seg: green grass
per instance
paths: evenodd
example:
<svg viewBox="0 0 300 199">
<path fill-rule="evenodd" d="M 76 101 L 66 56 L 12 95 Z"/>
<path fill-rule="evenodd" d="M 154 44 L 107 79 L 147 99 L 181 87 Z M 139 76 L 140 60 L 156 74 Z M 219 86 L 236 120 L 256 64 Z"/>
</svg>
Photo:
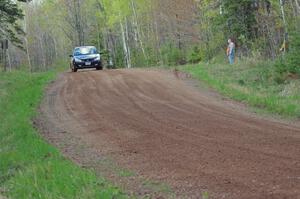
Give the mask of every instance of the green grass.
<svg viewBox="0 0 300 199">
<path fill-rule="evenodd" d="M 35 198 L 45 199 L 76 198 L 80 199 L 91 198 L 99 198 L 103 199 L 108 198 L 127 198 L 120 190 L 109 183 L 104 179 L 96 176 L 93 171 L 83 169 L 62 157 L 59 151 L 45 142 L 34 128 L 32 124 L 31 119 L 36 116 L 37 107 L 41 101 L 44 89 L 47 84 L 56 77 L 56 71 L 31 74 L 24 72 L 0 73 L 0 194 L 12 198 L 20 199 Z"/>
<path fill-rule="evenodd" d="M 268 62 L 259 62 L 255 61 L 253 62 L 241 63 L 233 65 L 223 64 L 201 64 L 197 65 L 180 67 L 180 69 L 191 74 L 195 78 L 205 82 L 211 87 L 215 89 L 222 94 L 236 100 L 247 103 L 253 107 L 256 107 L 256 111 L 259 111 L 271 113 L 286 117 L 295 118 L 300 118 L 300 80 L 298 79 L 288 78 L 288 76 L 280 75 L 275 72 L 276 70 L 272 63 Z"/>
<path fill-rule="evenodd" d="M 97 164 L 106 167 L 104 168 L 109 168 L 110 172 L 111 173 L 115 174 L 120 177 L 125 177 L 123 178 L 131 177 L 137 175 L 132 171 L 127 169 L 121 168 L 110 158 L 109 157 L 105 157 L 98 161 L 97 160 Z"/>
</svg>

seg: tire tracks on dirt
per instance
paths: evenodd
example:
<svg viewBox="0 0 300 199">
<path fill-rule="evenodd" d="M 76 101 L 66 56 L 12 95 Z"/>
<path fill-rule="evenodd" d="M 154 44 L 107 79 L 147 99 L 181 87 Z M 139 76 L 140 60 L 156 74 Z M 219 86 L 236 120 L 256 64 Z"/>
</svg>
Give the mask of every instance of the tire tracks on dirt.
<svg viewBox="0 0 300 199">
<path fill-rule="evenodd" d="M 139 185 L 144 179 L 163 182 L 171 186 L 175 193 L 175 198 L 200 198 L 204 192 L 208 191 L 210 198 L 241 199 L 296 199 L 300 198 L 300 132 L 299 121 L 293 124 L 252 115 L 240 110 L 237 104 L 234 109 L 223 101 L 216 99 L 200 89 L 196 88 L 177 78 L 171 73 L 164 71 L 135 69 L 127 70 L 87 71 L 76 73 L 65 73 L 49 87 L 44 101 L 41 106 L 40 127 L 49 141 L 61 148 L 65 155 L 82 164 L 92 162 L 89 167 L 98 168 L 97 163 L 94 159 L 98 157 L 110 157 L 117 166 L 133 171 L 136 175 L 124 179 L 108 173 L 103 172 L 105 176 L 112 179 L 116 183 L 139 196 L 149 195 L 154 198 L 163 197 L 167 198 L 172 196 L 161 193 L 152 193 Z M 67 142 L 73 138 L 78 140 L 72 144 Z M 90 149 L 77 148 L 85 144 Z M 56 132 L 68 132 L 63 135 Z M 103 167 L 99 166 L 100 173 Z"/>
</svg>

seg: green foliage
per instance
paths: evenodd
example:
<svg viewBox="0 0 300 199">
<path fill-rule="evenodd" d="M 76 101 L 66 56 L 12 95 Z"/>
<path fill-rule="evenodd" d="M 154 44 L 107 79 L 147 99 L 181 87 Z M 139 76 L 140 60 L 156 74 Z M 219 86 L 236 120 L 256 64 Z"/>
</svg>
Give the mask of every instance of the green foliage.
<svg viewBox="0 0 300 199">
<path fill-rule="evenodd" d="M 140 67 L 146 66 L 147 65 L 147 61 L 149 61 L 145 59 L 142 52 L 139 49 L 135 48 L 133 50 L 132 48 L 131 54 L 131 58 L 133 66 Z"/>
<path fill-rule="evenodd" d="M 297 33 L 295 32 L 291 34 L 290 41 L 290 46 L 289 51 L 278 60 L 276 64 L 277 70 L 277 72 L 284 75 L 285 73 L 289 73 L 296 74 L 300 75 L 300 58 L 299 54 L 300 50 L 300 35 Z"/>
<path fill-rule="evenodd" d="M 199 46 L 194 46 L 189 52 L 187 56 L 188 62 L 193 64 L 198 63 L 202 60 L 203 60 L 203 50 L 202 52 Z"/>
<path fill-rule="evenodd" d="M 224 15 L 219 16 L 222 18 L 222 23 L 227 24 L 226 30 L 227 28 L 228 33 L 236 37 L 236 38 L 240 37 L 244 37 L 248 40 L 255 38 L 254 37 L 253 32 L 253 28 L 256 24 L 255 11 L 254 7 L 255 9 L 254 1 L 252 0 L 242 0 L 238 1 L 234 0 L 222 0 L 222 4 L 224 11 Z"/>
<path fill-rule="evenodd" d="M 121 46 L 118 46 L 114 49 L 116 50 L 114 54 L 115 55 L 114 60 L 115 63 L 113 64 L 118 68 L 123 68 L 125 65 L 125 61 L 123 51 Z"/>
<path fill-rule="evenodd" d="M 291 34 L 290 47 L 289 51 L 283 59 L 281 65 L 281 71 L 287 72 L 300 75 L 300 58 L 299 54 L 300 50 L 300 37 L 299 33 L 295 32 Z"/>
<path fill-rule="evenodd" d="M 273 62 L 261 62 L 257 61 L 248 63 L 244 62 L 235 65 L 221 64 L 202 64 L 194 66 L 189 66 L 183 67 L 180 69 L 190 73 L 195 77 L 203 81 L 221 93 L 234 99 L 240 101 L 247 103 L 252 106 L 259 108 L 254 111 L 264 110 L 284 116 L 300 118 L 300 80 L 295 79 L 285 80 L 278 83 L 278 79 L 282 76 L 275 72 L 275 67 Z"/>
<path fill-rule="evenodd" d="M 24 18 L 23 13 L 16 3 L 10 0 L 1 0 L 0 3 L 0 39 L 6 38 L 7 39 L 16 44 L 20 47 L 21 41 L 18 37 L 17 34 L 24 34 L 23 30 L 22 29 L 18 23 L 18 20 Z M 24 0 L 18 0 L 22 2 L 27 2 Z"/>
<path fill-rule="evenodd" d="M 167 43 L 167 44 L 163 46 L 161 52 L 163 56 L 163 63 L 168 65 L 171 66 L 182 64 L 186 63 L 186 59 L 184 53 L 177 47 L 172 43 Z"/>
<path fill-rule="evenodd" d="M 44 88 L 47 83 L 55 77 L 55 72 L 29 74 L 25 72 L 13 72 L 11 73 L 0 73 L 0 151 L 0 184 L 1 194 L 13 198 L 38 198 L 42 199 L 73 198 L 124 198 L 124 195 L 116 188 L 101 178 L 97 178 L 92 171 L 85 170 L 64 159 L 57 149 L 49 145 L 41 138 L 32 125 L 31 118 L 36 115 L 36 108 L 41 99 Z"/>
<path fill-rule="evenodd" d="M 148 47 L 147 49 L 146 47 L 147 60 L 146 62 L 148 66 L 157 66 L 161 64 L 159 55 L 157 53 L 155 49 Z M 144 64 L 145 66 L 145 63 Z"/>
</svg>

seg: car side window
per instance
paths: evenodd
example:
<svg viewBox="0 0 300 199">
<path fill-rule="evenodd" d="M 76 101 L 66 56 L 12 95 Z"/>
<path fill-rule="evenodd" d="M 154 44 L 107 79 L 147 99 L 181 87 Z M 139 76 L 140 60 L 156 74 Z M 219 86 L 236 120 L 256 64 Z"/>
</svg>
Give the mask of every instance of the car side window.
<svg viewBox="0 0 300 199">
<path fill-rule="evenodd" d="M 74 56 L 79 56 L 81 54 L 80 49 L 76 49 L 74 52 Z"/>
<path fill-rule="evenodd" d="M 91 54 L 97 54 L 97 49 L 96 48 L 92 48 L 91 50 Z"/>
</svg>

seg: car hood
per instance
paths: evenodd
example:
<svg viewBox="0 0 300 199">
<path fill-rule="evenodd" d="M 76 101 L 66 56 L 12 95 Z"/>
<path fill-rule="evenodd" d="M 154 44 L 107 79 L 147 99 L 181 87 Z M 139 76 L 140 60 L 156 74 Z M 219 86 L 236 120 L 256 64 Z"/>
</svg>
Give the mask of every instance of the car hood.
<svg viewBox="0 0 300 199">
<path fill-rule="evenodd" d="M 74 56 L 75 58 L 82 59 L 94 59 L 98 57 L 100 55 L 98 54 L 93 54 L 91 55 L 84 55 Z"/>
</svg>

